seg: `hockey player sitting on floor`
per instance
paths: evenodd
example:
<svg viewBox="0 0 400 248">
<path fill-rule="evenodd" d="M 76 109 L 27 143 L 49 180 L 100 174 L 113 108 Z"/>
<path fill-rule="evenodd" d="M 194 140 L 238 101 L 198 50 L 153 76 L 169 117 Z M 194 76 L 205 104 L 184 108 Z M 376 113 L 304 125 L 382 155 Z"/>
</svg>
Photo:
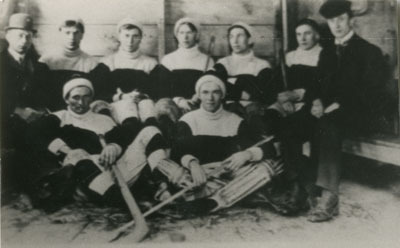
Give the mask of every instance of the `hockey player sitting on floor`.
<svg viewBox="0 0 400 248">
<path fill-rule="evenodd" d="M 150 197 L 157 188 L 157 184 L 152 184 L 152 178 L 156 181 L 165 179 L 165 175 L 173 184 L 182 184 L 185 177 L 183 168 L 167 159 L 167 146 L 158 128 L 149 124 L 148 119 L 153 117 L 137 111 L 136 104 L 133 104 L 122 113 L 112 115 L 119 117 L 118 121 L 122 125 L 117 125 L 110 117 L 100 114 L 94 113 L 90 108 L 94 93 L 91 82 L 83 78 L 74 78 L 65 84 L 63 90 L 63 97 L 69 108 L 51 114 L 36 123 L 30 131 L 30 141 L 39 165 L 32 173 L 41 174 L 33 180 L 30 194 L 35 205 L 42 207 L 49 211 L 54 211 L 72 199 L 90 201 L 103 204 L 123 206 L 123 198 L 110 173 L 109 166 L 118 166 L 129 186 L 135 185 L 135 194 L 139 198 Z M 142 105 L 149 105 L 151 100 L 143 101 Z M 102 140 L 106 142 L 106 146 L 102 146 Z"/>
</svg>

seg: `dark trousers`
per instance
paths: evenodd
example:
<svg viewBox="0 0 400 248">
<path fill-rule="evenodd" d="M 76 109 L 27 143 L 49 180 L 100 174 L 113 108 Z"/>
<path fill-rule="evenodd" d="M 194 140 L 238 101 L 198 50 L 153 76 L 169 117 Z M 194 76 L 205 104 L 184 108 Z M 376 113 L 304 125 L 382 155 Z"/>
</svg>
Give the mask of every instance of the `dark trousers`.
<svg viewBox="0 0 400 248">
<path fill-rule="evenodd" d="M 314 182 L 318 186 L 336 193 L 338 192 L 340 178 L 341 156 L 341 149 L 343 137 L 343 129 L 340 123 L 340 116 L 335 114 L 327 115 L 319 119 L 316 118 L 310 114 L 309 108 L 305 108 L 286 117 L 282 117 L 274 110 L 267 110 L 266 117 L 270 121 L 269 125 L 271 130 L 282 143 L 282 150 L 285 163 L 285 176 L 287 181 L 298 180 L 303 183 Z M 306 158 L 303 154 L 303 144 L 308 141 L 311 141 L 311 158 Z"/>
</svg>

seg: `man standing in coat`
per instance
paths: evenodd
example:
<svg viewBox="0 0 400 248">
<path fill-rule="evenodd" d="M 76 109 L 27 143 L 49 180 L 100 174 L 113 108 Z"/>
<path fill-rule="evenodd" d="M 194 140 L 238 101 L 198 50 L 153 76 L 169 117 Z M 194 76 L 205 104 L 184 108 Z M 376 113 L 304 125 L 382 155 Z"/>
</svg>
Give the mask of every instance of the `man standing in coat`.
<svg viewBox="0 0 400 248">
<path fill-rule="evenodd" d="M 11 16 L 9 20 L 9 24 L 6 28 L 6 38 L 8 45 L 7 50 L 1 52 L 0 57 L 1 72 L 0 76 L 1 90 L 0 88 L 1 100 L 1 137 L 2 175 L 5 175 L 3 182 L 3 187 L 13 176 L 13 171 L 21 177 L 21 170 L 17 169 L 17 165 L 25 163 L 21 159 L 27 157 L 16 155 L 16 152 L 25 150 L 25 134 L 26 126 L 31 122 L 39 118 L 43 113 L 38 110 L 39 104 L 37 100 L 40 99 L 39 95 L 38 86 L 46 77 L 48 70 L 44 64 L 38 63 L 38 57 L 33 48 L 32 43 L 33 35 L 37 31 L 33 29 L 33 19 L 28 14 L 22 13 L 16 13 Z"/>
<path fill-rule="evenodd" d="M 320 7 L 320 13 L 326 20 L 335 40 L 320 53 L 319 70 L 319 77 L 320 89 L 318 95 L 313 102 L 311 113 L 317 119 L 313 145 L 318 166 L 316 185 L 322 189 L 321 197 L 317 198 L 316 205 L 311 209 L 308 220 L 312 222 L 319 222 L 329 220 L 339 213 L 339 188 L 341 157 L 341 149 L 343 136 L 366 134 L 371 130 L 371 120 L 377 119 L 382 109 L 385 96 L 383 91 L 385 75 L 385 62 L 381 50 L 360 37 L 352 30 L 352 21 L 351 2 L 344 0 L 328 0 Z"/>
</svg>

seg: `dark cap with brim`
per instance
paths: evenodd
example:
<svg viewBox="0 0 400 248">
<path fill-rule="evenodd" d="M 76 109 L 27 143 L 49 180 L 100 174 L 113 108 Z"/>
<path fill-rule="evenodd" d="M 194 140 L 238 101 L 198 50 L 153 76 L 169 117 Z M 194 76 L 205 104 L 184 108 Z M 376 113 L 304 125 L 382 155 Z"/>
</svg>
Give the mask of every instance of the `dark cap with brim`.
<svg viewBox="0 0 400 248">
<path fill-rule="evenodd" d="M 36 33 L 36 31 L 33 27 L 34 25 L 33 20 L 31 16 L 25 13 L 18 13 L 11 15 L 11 16 L 9 20 L 9 25 L 4 29 L 7 31 L 13 29 L 19 29 L 34 32 L 32 33 Z"/>
<path fill-rule="evenodd" d="M 324 18 L 328 19 L 336 17 L 345 13 L 351 13 L 351 2 L 346 0 L 327 0 L 321 7 L 319 11 L 319 12 Z"/>
</svg>

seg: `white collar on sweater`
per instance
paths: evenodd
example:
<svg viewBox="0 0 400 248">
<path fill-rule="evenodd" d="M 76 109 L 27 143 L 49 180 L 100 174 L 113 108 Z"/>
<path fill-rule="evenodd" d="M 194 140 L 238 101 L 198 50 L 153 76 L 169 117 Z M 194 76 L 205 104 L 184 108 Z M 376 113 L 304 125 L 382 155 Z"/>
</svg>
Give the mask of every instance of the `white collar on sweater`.
<svg viewBox="0 0 400 248">
<path fill-rule="evenodd" d="M 101 63 L 105 64 L 111 72 L 117 69 L 129 69 L 143 71 L 148 74 L 152 71 L 157 64 L 157 61 L 153 58 L 144 55 L 138 50 L 133 53 L 128 53 L 120 50 L 115 53 L 105 57 L 101 61 Z"/>
<path fill-rule="evenodd" d="M 249 52 L 245 54 L 240 54 L 232 53 L 232 59 L 235 61 L 247 61 L 252 60 L 255 56 L 253 50 L 249 50 Z"/>
<path fill-rule="evenodd" d="M 51 70 L 66 70 L 79 71 L 89 73 L 97 64 L 97 60 L 86 53 L 80 49 L 72 51 L 64 49 L 59 49 L 49 53 L 42 56 L 39 61 L 44 63 L 48 65 Z"/>
<path fill-rule="evenodd" d="M 181 56 L 188 58 L 193 57 L 195 57 L 199 55 L 200 53 L 197 43 L 196 45 L 190 48 L 187 48 L 179 47 L 176 52 Z"/>
<path fill-rule="evenodd" d="M 8 50 L 9 53 L 14 59 L 15 60 L 20 64 L 22 63 L 26 56 L 26 54 L 21 54 L 15 51 L 9 47 Z"/>
<path fill-rule="evenodd" d="M 304 50 L 299 47 L 295 50 L 290 52 L 286 55 L 286 62 L 287 66 L 291 67 L 293 65 L 303 65 L 312 66 L 316 67 L 318 63 L 319 59 L 319 55 L 322 49 L 322 47 L 318 44 L 312 48 L 308 50 Z"/>
<path fill-rule="evenodd" d="M 206 111 L 202 106 L 200 106 L 199 111 L 206 119 L 211 120 L 217 120 L 221 118 L 224 113 L 224 108 L 223 110 L 222 104 L 219 109 L 217 111 L 213 112 Z"/>
<path fill-rule="evenodd" d="M 203 54 L 199 49 L 198 45 L 193 46 L 195 47 L 189 48 L 179 48 L 173 52 L 166 55 L 162 58 L 161 64 L 170 70 L 189 69 L 204 71 L 207 61 L 207 55 Z M 214 61 L 210 58 L 207 69 L 211 69 L 214 65 Z"/>
<path fill-rule="evenodd" d="M 217 62 L 224 66 L 227 71 L 229 76 L 234 77 L 239 75 L 248 74 L 255 76 L 257 76 L 263 69 L 267 68 L 271 68 L 271 67 L 268 61 L 259 58 L 255 56 L 252 49 L 248 54 L 242 55 L 233 53 L 226 57 L 222 58 Z"/>
<path fill-rule="evenodd" d="M 79 48 L 75 50 L 71 50 L 64 48 L 62 48 L 61 52 L 63 56 L 72 58 L 75 57 L 81 56 L 83 53 L 83 51 Z"/>
<path fill-rule="evenodd" d="M 107 116 L 95 113 L 90 110 L 83 114 L 78 114 L 74 112 L 68 107 L 68 110 L 63 110 L 53 113 L 55 115 L 61 120 L 60 126 L 71 125 L 75 127 L 92 131 L 98 134 L 104 134 L 115 126 L 115 124 L 112 119 Z"/>
<path fill-rule="evenodd" d="M 355 34 L 353 30 L 352 30 L 342 38 L 338 39 L 340 38 L 335 38 L 335 45 L 346 45 L 347 42 L 351 39 L 354 34 Z"/>
<path fill-rule="evenodd" d="M 130 52 L 124 51 L 123 50 L 119 49 L 116 54 L 117 57 L 119 58 L 133 60 L 139 58 L 141 55 L 141 53 L 139 49 L 134 52 Z"/>
<path fill-rule="evenodd" d="M 217 136 L 218 137 L 232 137 L 237 135 L 240 124 L 243 119 L 237 115 L 233 113 L 227 111 L 222 107 L 214 113 L 208 112 L 201 108 L 186 114 L 180 120 L 187 123 L 191 130 L 193 135 Z"/>
</svg>

